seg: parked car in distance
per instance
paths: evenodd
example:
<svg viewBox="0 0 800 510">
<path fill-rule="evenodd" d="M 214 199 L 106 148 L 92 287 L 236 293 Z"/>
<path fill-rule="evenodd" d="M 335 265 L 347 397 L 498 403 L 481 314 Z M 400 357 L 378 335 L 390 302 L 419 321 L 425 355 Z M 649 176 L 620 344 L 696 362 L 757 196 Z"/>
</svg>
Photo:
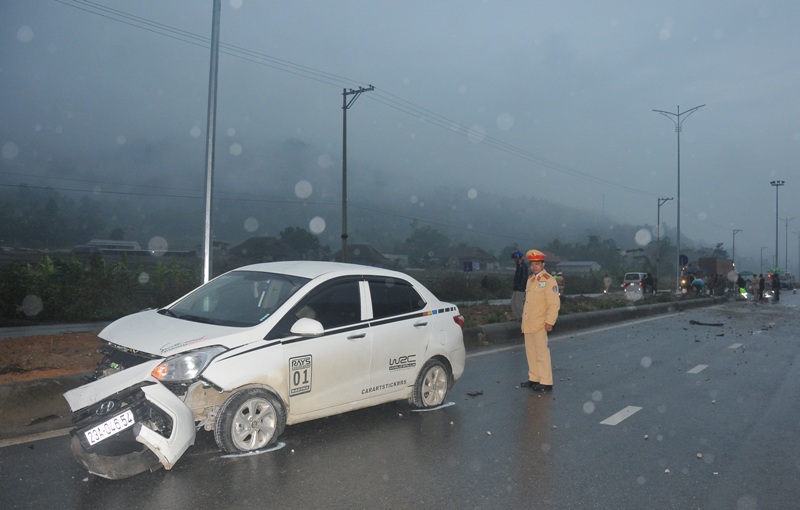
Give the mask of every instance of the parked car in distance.
<svg viewBox="0 0 800 510">
<path fill-rule="evenodd" d="M 211 431 L 221 451 L 235 454 L 262 450 L 274 444 L 287 425 L 399 400 L 407 400 L 415 407 L 432 408 L 443 404 L 449 389 L 464 371 L 463 318 L 454 304 L 442 302 L 416 280 L 403 273 L 358 265 L 328 262 L 298 261 L 255 264 L 224 273 L 162 309 L 144 311 L 119 319 L 100 332 L 104 356 L 94 381 L 64 394 L 73 413 L 71 448 L 78 462 L 97 476 L 116 479 L 163 467 L 169 470 L 195 441 L 196 430 Z"/>
<path fill-rule="evenodd" d="M 644 281 L 648 273 L 642 272 L 629 272 L 624 275 L 622 284 L 621 284 L 625 292 L 643 292 Z"/>
</svg>

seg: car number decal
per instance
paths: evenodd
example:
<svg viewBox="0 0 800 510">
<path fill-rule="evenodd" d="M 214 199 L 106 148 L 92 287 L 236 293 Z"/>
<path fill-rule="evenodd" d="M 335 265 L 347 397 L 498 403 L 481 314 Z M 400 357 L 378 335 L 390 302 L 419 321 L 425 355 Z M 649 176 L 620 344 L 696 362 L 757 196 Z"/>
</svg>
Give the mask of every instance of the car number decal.
<svg viewBox="0 0 800 510">
<path fill-rule="evenodd" d="M 311 392 L 312 386 L 312 355 L 303 355 L 305 356 L 294 357 L 289 359 L 290 379 L 289 392 L 289 396 L 296 396 L 302 394 Z"/>
</svg>

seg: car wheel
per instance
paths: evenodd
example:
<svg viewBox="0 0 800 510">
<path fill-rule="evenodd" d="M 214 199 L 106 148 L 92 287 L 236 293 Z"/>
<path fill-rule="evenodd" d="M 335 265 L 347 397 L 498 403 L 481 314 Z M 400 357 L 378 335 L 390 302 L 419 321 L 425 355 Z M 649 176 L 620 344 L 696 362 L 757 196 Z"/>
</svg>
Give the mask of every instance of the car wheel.
<svg viewBox="0 0 800 510">
<path fill-rule="evenodd" d="M 286 418 L 286 412 L 281 402 L 275 395 L 261 388 L 252 388 L 234 394 L 226 400 L 220 410 L 215 429 L 215 439 L 218 446 L 227 453 L 238 453 L 255 451 L 266 447 L 275 442 L 284 429 Z"/>
<path fill-rule="evenodd" d="M 422 408 L 428 408 L 440 405 L 444 402 L 448 389 L 450 377 L 447 367 L 440 361 L 435 359 L 431 359 L 424 365 L 419 374 L 415 383 L 412 395 L 412 403 L 415 407 Z"/>
</svg>

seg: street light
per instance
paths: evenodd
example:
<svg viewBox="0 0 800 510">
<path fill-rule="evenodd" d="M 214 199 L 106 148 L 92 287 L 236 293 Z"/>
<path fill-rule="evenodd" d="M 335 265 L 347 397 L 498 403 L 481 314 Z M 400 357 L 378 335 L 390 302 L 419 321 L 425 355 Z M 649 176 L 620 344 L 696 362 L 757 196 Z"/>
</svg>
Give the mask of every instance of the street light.
<svg viewBox="0 0 800 510">
<path fill-rule="evenodd" d="M 700 105 L 681 113 L 679 105 L 677 113 L 668 112 L 659 110 L 652 110 L 663 115 L 673 121 L 677 135 L 677 227 L 677 234 L 676 273 L 676 293 L 680 293 L 680 269 L 681 241 L 680 237 L 681 233 L 680 226 L 681 226 L 680 215 L 680 188 L 680 133 L 682 129 L 682 123 L 690 115 L 705 105 Z M 682 115 L 686 115 L 685 119 L 681 119 Z"/>
<path fill-rule="evenodd" d="M 742 230 L 740 229 L 733 229 L 733 233 L 732 252 L 732 260 L 734 268 L 735 268 L 735 237 L 737 233 L 742 232 Z"/>
<path fill-rule="evenodd" d="M 767 248 L 766 246 L 762 246 L 761 248 L 760 257 L 760 266 L 759 275 L 762 275 L 763 273 L 763 251 Z"/>
<path fill-rule="evenodd" d="M 775 180 L 769 182 L 775 188 L 776 194 L 776 202 L 775 225 L 775 252 L 774 265 L 776 272 L 778 269 L 778 209 L 779 200 L 778 197 L 778 193 L 779 187 L 784 185 L 786 181 L 780 180 Z"/>
<path fill-rule="evenodd" d="M 656 293 L 658 290 L 659 273 L 660 259 L 660 208 L 664 203 L 674 199 L 671 197 L 667 198 L 658 198 L 657 219 L 657 253 L 656 278 L 655 287 Z"/>
</svg>

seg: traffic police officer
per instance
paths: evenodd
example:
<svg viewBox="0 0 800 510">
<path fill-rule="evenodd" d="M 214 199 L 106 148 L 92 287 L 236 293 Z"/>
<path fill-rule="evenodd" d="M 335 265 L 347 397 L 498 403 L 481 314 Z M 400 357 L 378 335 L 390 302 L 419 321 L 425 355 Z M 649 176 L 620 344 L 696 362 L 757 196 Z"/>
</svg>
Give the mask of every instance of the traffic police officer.
<svg viewBox="0 0 800 510">
<path fill-rule="evenodd" d="M 522 321 L 522 331 L 524 335 L 526 356 L 528 364 L 528 379 L 519 385 L 540 392 L 552 391 L 553 382 L 551 359 L 547 333 L 551 331 L 556 322 L 560 306 L 559 289 L 555 278 L 544 270 L 545 256 L 543 252 L 534 249 L 527 252 L 526 257 L 529 263 L 531 271 L 526 288 L 526 295 Z"/>
</svg>

